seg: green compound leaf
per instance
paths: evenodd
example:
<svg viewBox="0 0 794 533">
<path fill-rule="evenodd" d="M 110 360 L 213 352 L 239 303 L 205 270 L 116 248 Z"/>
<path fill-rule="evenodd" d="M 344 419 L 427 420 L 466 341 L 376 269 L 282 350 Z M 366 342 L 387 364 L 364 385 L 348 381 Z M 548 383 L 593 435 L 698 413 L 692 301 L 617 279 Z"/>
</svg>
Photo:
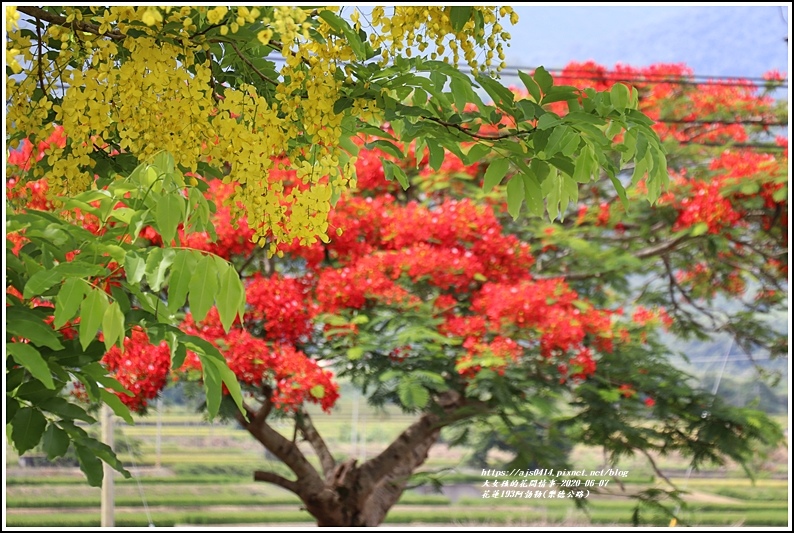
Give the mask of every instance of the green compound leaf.
<svg viewBox="0 0 794 533">
<path fill-rule="evenodd" d="M 29 371 L 32 376 L 40 381 L 49 389 L 55 389 L 56 387 L 53 381 L 51 371 L 46 362 L 38 350 L 30 344 L 22 343 L 6 343 L 6 352 L 13 357 L 15 361 L 23 366 Z"/>
<path fill-rule="evenodd" d="M 88 346 L 96 337 L 98 331 L 103 319 L 108 306 L 108 298 L 106 293 L 96 288 L 92 288 L 82 303 L 80 315 L 79 334 L 79 340 L 84 351 Z"/>
<path fill-rule="evenodd" d="M 33 448 L 38 444 L 42 437 L 45 430 L 46 420 L 43 414 L 37 409 L 29 407 L 23 407 L 17 411 L 14 417 L 11 421 L 11 439 L 17 452 L 21 455 Z"/>
<path fill-rule="evenodd" d="M 190 290 L 188 298 L 191 313 L 197 322 L 203 320 L 212 306 L 218 289 L 218 277 L 217 266 L 214 257 L 210 255 L 204 255 L 197 263 L 195 270 L 190 280 Z"/>
<path fill-rule="evenodd" d="M 501 159 L 497 159 L 491 162 L 486 170 L 484 178 L 483 191 L 486 193 L 490 192 L 493 188 L 501 182 L 505 175 L 509 167 L 509 160 L 505 158 Z"/>
</svg>

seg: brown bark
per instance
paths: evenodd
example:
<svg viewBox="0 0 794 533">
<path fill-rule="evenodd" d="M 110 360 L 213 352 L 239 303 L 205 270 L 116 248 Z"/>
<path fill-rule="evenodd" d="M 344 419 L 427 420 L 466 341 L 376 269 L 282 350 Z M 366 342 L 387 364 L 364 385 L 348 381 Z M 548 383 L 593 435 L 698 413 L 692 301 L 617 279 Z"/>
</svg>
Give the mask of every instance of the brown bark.
<svg viewBox="0 0 794 533">
<path fill-rule="evenodd" d="M 323 474 L 327 479 L 334 470 L 336 463 L 326 444 L 314 426 L 312 422 L 311 418 L 305 410 L 301 410 L 296 421 L 297 426 L 303 437 L 310 444 L 317 455 L 320 461 L 323 472 Z"/>
<path fill-rule="evenodd" d="M 39 7 L 25 6 L 18 6 L 17 9 L 20 12 L 35 18 L 49 23 L 71 28 L 81 31 L 107 37 L 114 40 L 123 40 L 126 36 L 118 31 L 107 32 L 101 34 L 97 25 L 87 22 L 77 21 L 67 22 L 66 17 L 52 14 Z"/>
<path fill-rule="evenodd" d="M 319 526 L 346 527 L 373 527 L 382 523 L 391 507 L 399 500 L 412 473 L 425 462 L 431 447 L 437 442 L 441 428 L 455 420 L 472 416 L 479 405 L 473 406 L 456 393 L 450 391 L 436 398 L 437 409 L 433 412 L 427 412 L 402 432 L 399 437 L 377 456 L 359 465 L 354 458 L 337 463 L 306 413 L 302 411 L 296 418 L 296 428 L 318 455 L 323 472 L 322 477 L 300 451 L 297 443 L 283 437 L 266 423 L 269 406 L 265 405 L 256 413 L 249 410 L 249 421 L 239 417 L 243 426 L 269 450 L 286 464 L 297 477 L 293 481 L 270 472 L 257 471 L 254 476 L 255 481 L 270 482 L 294 492 L 304 503 L 307 511 L 315 517 Z"/>
</svg>

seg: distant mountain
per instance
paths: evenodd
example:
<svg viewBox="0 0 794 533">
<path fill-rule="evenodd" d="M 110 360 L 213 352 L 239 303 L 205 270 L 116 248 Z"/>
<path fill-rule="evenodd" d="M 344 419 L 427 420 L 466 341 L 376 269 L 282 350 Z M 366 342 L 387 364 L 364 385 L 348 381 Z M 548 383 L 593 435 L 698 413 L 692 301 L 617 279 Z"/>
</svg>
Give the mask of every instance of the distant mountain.
<svg viewBox="0 0 794 533">
<path fill-rule="evenodd" d="M 696 75 L 757 77 L 772 69 L 789 72 L 789 47 L 784 39 L 789 35 L 788 6 L 720 6 L 648 6 L 606 7 L 588 6 L 527 9 L 525 17 L 529 20 L 535 14 L 533 31 L 515 35 L 515 45 L 508 50 L 508 64 L 531 66 L 540 61 L 545 67 L 558 68 L 573 60 L 582 61 L 591 60 L 610 68 L 618 62 L 638 67 L 656 63 L 684 63 L 693 69 Z"/>
<path fill-rule="evenodd" d="M 619 61 L 631 64 L 646 64 L 658 62 L 684 62 L 700 75 L 757 77 L 774 68 L 785 72 L 789 69 L 788 46 L 785 40 L 789 33 L 788 10 L 777 6 L 709 6 L 681 8 L 681 14 L 661 20 L 658 24 L 649 24 L 623 32 L 616 32 L 609 41 L 605 39 L 599 53 L 605 62 L 610 66 Z"/>
</svg>

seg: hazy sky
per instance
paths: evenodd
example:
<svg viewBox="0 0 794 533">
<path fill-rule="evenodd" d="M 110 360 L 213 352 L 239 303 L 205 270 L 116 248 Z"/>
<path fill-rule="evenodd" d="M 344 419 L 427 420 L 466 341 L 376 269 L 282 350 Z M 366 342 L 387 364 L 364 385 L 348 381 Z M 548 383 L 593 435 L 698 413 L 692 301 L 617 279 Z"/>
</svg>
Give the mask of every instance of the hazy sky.
<svg viewBox="0 0 794 533">
<path fill-rule="evenodd" d="M 570 61 L 592 59 L 610 68 L 618 61 L 641 67 L 654 62 L 683 62 L 692 67 L 696 74 L 727 76 L 758 76 L 773 68 L 786 72 L 790 63 L 790 45 L 783 39 L 791 32 L 789 3 L 761 5 L 755 4 L 613 5 L 526 5 L 513 7 L 521 18 L 518 25 L 508 29 L 512 35 L 511 47 L 507 51 L 507 61 L 511 65 L 534 67 L 541 64 L 549 68 L 560 68 Z"/>
</svg>

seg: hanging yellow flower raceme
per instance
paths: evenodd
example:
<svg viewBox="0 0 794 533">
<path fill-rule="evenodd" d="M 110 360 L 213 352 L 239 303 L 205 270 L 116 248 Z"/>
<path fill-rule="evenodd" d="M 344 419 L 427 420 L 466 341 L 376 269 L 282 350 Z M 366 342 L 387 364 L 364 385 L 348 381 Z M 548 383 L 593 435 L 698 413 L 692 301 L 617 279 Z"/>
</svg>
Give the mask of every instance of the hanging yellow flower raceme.
<svg viewBox="0 0 794 533">
<path fill-rule="evenodd" d="M 317 14 L 324 10 L 284 6 L 268 8 L 224 7 L 93 6 L 42 10 L 38 8 L 6 8 L 8 66 L 21 75 L 5 79 L 9 101 L 6 123 L 12 147 L 23 137 L 35 141 L 47 139 L 56 124 L 62 125 L 69 141 L 65 147 L 47 147 L 47 165 L 34 166 L 30 178 L 46 176 L 54 193 L 75 193 L 93 186 L 97 160 L 121 152 L 146 162 L 163 149 L 171 153 L 184 171 L 197 172 L 202 164 L 230 170 L 224 180 L 239 183 L 231 205 L 239 214 L 246 213 L 257 243 L 274 245 L 297 238 L 303 245 L 325 238 L 331 198 L 352 181 L 355 159 L 341 149 L 340 142 L 352 132 L 343 130 L 344 114 L 333 111 L 346 84 L 354 83 L 347 66 L 358 58 L 350 42 Z M 482 68 L 489 67 L 494 50 L 501 60 L 505 35 L 497 21 L 516 16 L 510 8 L 474 7 L 469 22 L 456 30 L 445 7 L 397 7 L 390 17 L 378 6 L 371 12 L 372 44 L 383 49 L 382 62 L 414 46 L 434 43 L 437 53 L 456 63 L 461 55 L 474 68 L 480 68 L 475 55 L 478 41 L 488 50 Z M 351 111 L 362 120 L 380 122 L 383 112 L 369 100 L 352 96 Z M 296 183 L 289 185 L 268 178 L 276 161 L 288 161 L 296 173 Z M 41 39 L 19 29 L 20 12 L 39 19 Z M 262 58 L 276 51 L 285 61 L 265 74 Z M 250 84 L 227 79 L 223 69 L 231 69 Z M 358 28 L 362 15 L 355 9 L 350 17 Z"/>
</svg>

